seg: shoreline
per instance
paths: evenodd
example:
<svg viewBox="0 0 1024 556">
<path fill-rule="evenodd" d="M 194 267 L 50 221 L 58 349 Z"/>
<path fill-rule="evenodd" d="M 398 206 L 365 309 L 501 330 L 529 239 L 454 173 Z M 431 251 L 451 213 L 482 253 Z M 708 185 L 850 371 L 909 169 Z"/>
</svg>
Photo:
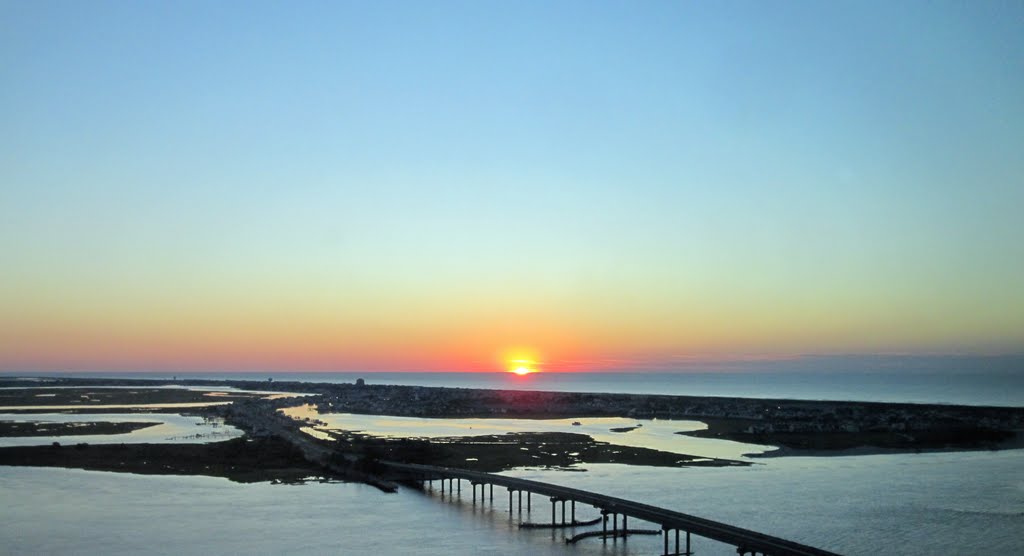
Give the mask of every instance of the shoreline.
<svg viewBox="0 0 1024 556">
<path fill-rule="evenodd" d="M 9 437 L 32 437 L 110 435 L 125 434 L 151 427 L 160 424 L 152 422 L 119 422 L 97 421 L 60 422 L 38 421 L 25 420 L 20 422 L 10 421 L 0 421 L 0 438 Z"/>
<path fill-rule="evenodd" d="M 0 466 L 49 467 L 140 474 L 213 476 L 243 483 L 271 481 L 298 482 L 310 477 L 327 478 L 340 478 L 309 462 L 291 445 L 279 439 L 236 439 L 204 444 L 78 444 L 8 447 L 0 448 Z"/>
<path fill-rule="evenodd" d="M 941 428 L 921 428 L 913 431 L 879 429 L 851 431 L 776 431 L 756 420 L 729 418 L 706 418 L 701 420 L 708 428 L 695 431 L 682 431 L 675 434 L 692 437 L 728 440 L 748 444 L 772 446 L 776 449 L 760 453 L 748 453 L 743 456 L 751 458 L 771 458 L 791 456 L 836 457 L 840 456 L 1006 450 L 1024 448 L 1024 429 L 1015 428 L 1002 429 L 969 425 L 962 423 Z"/>
<path fill-rule="evenodd" d="M 915 455 L 948 453 L 993 452 L 1020 450 L 1024 449 L 1024 433 L 1018 433 L 1017 439 L 1004 442 L 992 447 L 965 448 L 945 447 L 912 449 L 888 448 L 866 445 L 843 449 L 820 450 L 776 446 L 774 450 L 770 450 L 762 453 L 752 453 L 744 454 L 744 457 L 755 459 L 771 459 L 791 457 L 805 457 L 826 458 L 868 456 L 889 455 Z"/>
<path fill-rule="evenodd" d="M 701 421 L 709 428 L 677 434 L 778 447 L 762 454 L 747 454 L 752 458 L 840 456 L 941 451 L 970 451 L 1024 448 L 1024 408 L 734 398 L 529 391 L 381 385 L 286 382 L 264 383 L 198 380 L 174 381 L 176 386 L 227 387 L 260 391 L 226 393 L 152 387 L 169 381 L 60 378 L 39 386 L 2 391 L 3 405 L 25 408 L 16 413 L 19 420 L 30 420 L 41 399 L 73 407 L 72 413 L 100 413 L 98 405 L 232 402 L 226 405 L 189 408 L 189 414 L 219 417 L 247 433 L 244 438 L 206 444 L 107 444 L 0 448 L 0 465 L 52 466 L 140 473 L 211 474 L 237 480 L 294 480 L 312 476 L 375 483 L 376 460 L 445 465 L 492 472 L 525 467 L 571 469 L 590 463 L 683 467 L 749 465 L 754 462 L 711 458 L 600 442 L 583 433 L 522 433 L 428 439 L 378 437 L 335 431 L 335 441 L 316 440 L 300 430 L 311 423 L 282 415 L 278 409 L 312 403 L 320 413 L 347 413 L 434 418 L 493 418 L 516 419 L 612 417 Z M 269 391 L 308 393 L 302 400 L 272 395 Z M 58 393 L 46 388 L 55 384 L 83 387 Z M 121 412 L 153 412 L 140 408 Z M 12 381 L 0 379 L 0 387 Z"/>
</svg>

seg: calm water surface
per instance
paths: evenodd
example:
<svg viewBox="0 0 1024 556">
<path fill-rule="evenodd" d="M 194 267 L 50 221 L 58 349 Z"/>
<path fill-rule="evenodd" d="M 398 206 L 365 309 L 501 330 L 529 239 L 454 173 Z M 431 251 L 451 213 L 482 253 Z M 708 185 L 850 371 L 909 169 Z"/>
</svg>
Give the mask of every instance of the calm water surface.
<svg viewBox="0 0 1024 556">
<path fill-rule="evenodd" d="M 605 545 L 593 538 L 571 547 L 562 543 L 563 532 L 517 529 L 519 517 L 508 514 L 506 492 L 496 487 L 494 505 L 469 502 L 467 488 L 460 499 L 408 490 L 390 496 L 363 485 L 318 483 L 296 486 L 261 484 L 243 485 L 216 478 L 143 476 L 56 469 L 3 468 L 0 474 L 0 554 L 126 554 L 149 553 L 364 554 L 659 554 L 659 537 L 639 537 Z M 674 469 L 590 464 L 581 472 L 521 468 L 508 474 L 583 488 L 671 508 L 850 554 L 1024 554 L 1024 449 L 995 452 L 943 453 L 817 458 L 761 459 L 755 467 Z M 557 390 L 639 392 L 830 399 L 846 399 L 1024 405 L 1020 378 L 1004 376 L 988 384 L 957 377 L 859 377 L 831 385 L 791 374 L 767 385 L 767 375 L 725 377 L 665 376 L 631 377 L 550 377 L 520 384 L 511 376 L 364 375 L 369 381 L 451 386 L 509 387 Z M 765 447 L 690 438 L 671 433 L 703 426 L 693 421 L 637 421 L 630 419 L 582 419 L 580 428 L 565 420 L 439 420 L 334 414 L 325 417 L 333 426 L 390 435 L 441 436 L 539 430 L 583 432 L 602 440 L 712 457 L 738 457 Z M 735 555 L 734 548 L 694 539 L 699 555 Z M 535 496 L 533 521 L 550 520 L 550 505 Z M 612 433 L 607 429 L 640 423 L 645 426 L 629 433 Z M 335 382 L 352 381 L 355 375 L 333 375 Z M 580 518 L 594 511 L 580 507 Z"/>
<path fill-rule="evenodd" d="M 518 432 L 562 432 L 586 434 L 598 441 L 629 446 L 649 448 L 689 455 L 697 455 L 710 458 L 743 459 L 745 454 L 758 454 L 775 449 L 776 447 L 686 436 L 675 433 L 707 429 L 707 425 L 699 421 L 613 418 L 545 419 L 455 419 L 403 417 L 332 413 L 318 414 L 305 405 L 281 411 L 296 418 L 311 417 L 327 423 L 326 428 L 358 431 L 377 436 L 430 438 L 502 434 Z M 630 432 L 612 432 L 613 428 L 631 427 L 641 425 Z"/>
<path fill-rule="evenodd" d="M 593 538 L 570 547 L 562 543 L 563 532 L 517 529 L 518 515 L 508 514 L 506 492 L 496 487 L 495 503 L 470 503 L 468 487 L 458 499 L 406 489 L 391 495 L 357 484 L 243 485 L 216 478 L 143 476 L 58 469 L 6 468 L 0 478 L 0 536 L 6 540 L 0 552 L 7 554 L 241 554 L 510 554 L 658 554 L 658 537 L 631 537 L 628 542 L 603 544 Z M 1020 452 L 977 453 L 835 458 L 790 458 L 751 468 L 707 468 L 667 469 L 604 465 L 588 466 L 585 473 L 519 469 L 509 473 L 644 501 L 825 547 L 846 554 L 1024 554 L 1024 481 Z M 734 555 L 733 548 L 695 538 L 695 546 L 701 555 Z M 533 497 L 533 513 L 523 520 L 548 521 L 550 505 L 540 497 Z M 579 507 L 580 519 L 597 512 Z"/>
<path fill-rule="evenodd" d="M 162 554 L 344 554 L 563 555 L 569 553 L 560 538 L 553 542 L 551 531 L 520 530 L 502 506 L 472 505 L 467 499 L 455 504 L 408 490 L 393 495 L 359 484 L 313 484 L 301 485 L 239 484 L 213 477 L 147 476 L 73 470 L 6 467 L 0 477 L 0 554 L 98 554 L 113 555 Z M 591 543 L 570 552 L 579 555 L 628 554 L 621 546 Z"/>
<path fill-rule="evenodd" d="M 955 553 L 1024 553 L 1024 476 L 1024 450 L 987 452 L 750 459 L 743 454 L 760 453 L 769 447 L 675 435 L 675 431 L 703 429 L 703 423 L 686 421 L 580 418 L 581 426 L 572 426 L 573 419 L 531 420 L 501 419 L 428 419 L 327 413 L 318 417 L 334 427 L 380 435 L 434 437 L 533 431 L 585 432 L 599 440 L 708 457 L 739 459 L 756 463 L 752 467 L 694 468 L 674 469 L 617 465 L 587 465 L 573 472 L 543 469 L 519 469 L 506 474 L 591 490 L 682 511 L 849 554 L 932 554 L 956 546 Z M 735 554 L 735 548 L 697 539 L 700 554 Z M 610 428 L 639 424 L 645 426 L 626 433 L 612 433 Z M 634 549 L 649 540 L 628 541 Z M 500 506 L 507 504 L 504 491 L 499 492 Z"/>
<path fill-rule="evenodd" d="M 11 421 L 16 422 L 37 421 L 58 423 L 79 422 L 148 422 L 156 425 L 122 434 L 12 437 L 0 437 L 0 446 L 24 446 L 47 445 L 57 441 L 63 444 L 146 443 L 189 443 L 221 441 L 240 436 L 243 432 L 235 428 L 216 421 L 205 420 L 201 417 L 172 414 L 124 414 L 54 413 L 4 414 L 0 413 L 0 421 Z"/>
<path fill-rule="evenodd" d="M 839 400 L 1015 406 L 1024 406 L 1024 368 L 1016 371 L 946 371 L 938 372 L 862 371 L 858 372 L 762 371 L 587 373 L 539 373 L 521 377 L 508 373 L 442 373 L 430 372 L 330 373 L 179 373 L 173 376 L 183 378 L 268 381 L 267 379 L 347 383 L 363 377 L 368 383 L 475 388 L 501 388 L 535 390 L 769 398 L 790 399 Z M 77 376 L 172 379 L 172 375 L 164 373 L 70 373 L 64 376 Z"/>
<path fill-rule="evenodd" d="M 1017 451 L 994 452 L 863 456 L 836 458 L 790 458 L 770 460 L 766 465 L 744 468 L 710 468 L 672 469 L 601 465 L 587 466 L 587 473 L 563 473 L 535 470 L 518 470 L 508 474 L 542 480 L 638 500 L 811 544 L 846 554 L 1024 554 L 1024 453 Z M 734 549 L 702 540 L 700 554 L 735 554 Z"/>
</svg>

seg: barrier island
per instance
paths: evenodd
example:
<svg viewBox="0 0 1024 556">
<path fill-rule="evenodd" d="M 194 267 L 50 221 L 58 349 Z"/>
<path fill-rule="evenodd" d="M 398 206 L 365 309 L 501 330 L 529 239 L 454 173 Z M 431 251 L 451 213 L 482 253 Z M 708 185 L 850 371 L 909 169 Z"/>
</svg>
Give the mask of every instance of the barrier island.
<svg viewBox="0 0 1024 556">
<path fill-rule="evenodd" d="M 684 434 L 780 447 L 764 455 L 838 455 L 858 453 L 1021 448 L 1024 408 L 682 396 L 526 391 L 359 384 L 201 380 L 158 381 L 134 379 L 42 379 L 0 379 L 0 412 L 17 415 L 0 421 L 0 436 L 52 435 L 53 423 L 33 423 L 31 413 L 60 411 L 66 413 L 149 413 L 160 411 L 217 417 L 247 433 L 243 438 L 203 444 L 73 444 L 0 448 L 0 465 L 53 466 L 127 472 L 214 475 L 242 481 L 264 480 L 343 479 L 378 483 L 377 462 L 383 460 L 458 467 L 491 472 L 520 467 L 579 469 L 586 463 L 615 463 L 672 467 L 750 465 L 750 461 L 727 460 L 598 442 L 586 434 L 545 432 L 434 438 L 380 438 L 354 431 L 330 431 L 320 440 L 306 433 L 316 422 L 299 421 L 277 410 L 312 403 L 320 413 L 347 413 L 438 418 L 493 417 L 525 419 L 607 417 L 701 421 L 709 428 Z M 140 423 L 98 423 L 66 423 L 65 428 L 95 427 L 90 434 L 127 432 Z M 633 427 L 620 427 L 615 431 L 626 435 Z M 301 399 L 280 393 L 302 394 Z"/>
</svg>

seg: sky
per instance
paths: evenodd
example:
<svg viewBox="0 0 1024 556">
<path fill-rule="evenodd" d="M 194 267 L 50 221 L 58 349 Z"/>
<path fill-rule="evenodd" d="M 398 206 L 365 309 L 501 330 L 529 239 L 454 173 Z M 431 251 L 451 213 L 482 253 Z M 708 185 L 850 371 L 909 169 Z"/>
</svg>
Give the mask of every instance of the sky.
<svg viewBox="0 0 1024 556">
<path fill-rule="evenodd" d="M 804 357 L 989 356 L 1024 353 L 1024 37 L 1024 5 L 1018 2 L 496 2 L 108 2 L 0 1 L 0 371 L 107 370 L 498 371 L 515 358 L 547 371 L 676 370 L 733 361 L 786 361 Z"/>
</svg>

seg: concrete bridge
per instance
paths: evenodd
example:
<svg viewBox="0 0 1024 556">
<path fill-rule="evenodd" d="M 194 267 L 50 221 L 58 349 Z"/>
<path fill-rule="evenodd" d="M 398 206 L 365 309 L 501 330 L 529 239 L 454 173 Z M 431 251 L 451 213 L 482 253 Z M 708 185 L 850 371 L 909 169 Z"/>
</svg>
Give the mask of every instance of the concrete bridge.
<svg viewBox="0 0 1024 556">
<path fill-rule="evenodd" d="M 664 540 L 664 555 L 691 556 L 691 534 L 736 546 L 739 556 L 838 556 L 831 552 L 723 523 L 628 500 L 542 482 L 456 468 L 380 461 L 379 465 L 397 478 L 418 481 L 442 480 L 442 493 L 446 482 L 450 493 L 456 489 L 461 493 L 461 480 L 470 482 L 475 500 L 477 485 L 481 487 L 481 500 L 484 495 L 484 488 L 489 487 L 492 502 L 494 484 L 507 489 L 510 513 L 513 508 L 513 494 L 518 494 L 519 509 L 522 513 L 523 493 L 526 493 L 527 510 L 531 508 L 533 494 L 549 497 L 552 506 L 550 527 L 574 527 L 592 524 L 576 522 L 575 516 L 576 502 L 590 505 L 601 511 L 602 532 L 586 532 L 566 540 L 572 542 L 589 537 L 615 538 L 652 531 L 629 529 L 627 519 L 632 518 L 658 525 Z M 333 459 L 336 454 L 333 448 L 322 445 L 293 427 L 286 427 L 276 413 L 265 413 L 249 411 L 232 415 L 236 420 L 254 429 L 261 428 L 294 444 L 308 460 L 321 464 L 341 475 L 362 480 L 391 493 L 397 486 L 376 476 L 355 471 L 350 464 L 357 459 L 354 455 L 342 455 L 347 465 L 339 465 Z M 556 508 L 561 503 L 561 521 L 556 520 Z M 669 540 L 674 534 L 674 552 L 669 552 Z M 680 545 L 680 534 L 684 534 L 685 545 Z M 566 521 L 567 502 L 571 520 Z M 607 530 L 610 515 L 612 528 Z"/>
<path fill-rule="evenodd" d="M 602 531 L 584 533 L 565 540 L 572 543 L 587 537 L 615 538 L 640 533 L 660 533 L 663 537 L 664 555 L 692 555 L 691 534 L 736 546 L 738 555 L 795 556 L 837 556 L 835 553 L 723 523 L 616 497 L 530 480 L 455 468 L 392 462 L 380 462 L 382 466 L 404 479 L 422 482 L 440 480 L 443 493 L 446 485 L 450 493 L 456 490 L 461 493 L 462 481 L 469 481 L 475 501 L 478 485 L 482 501 L 489 485 L 492 502 L 494 485 L 504 487 L 508 492 L 509 511 L 513 511 L 513 495 L 518 493 L 518 509 L 522 513 L 523 493 L 526 493 L 527 510 L 532 506 L 532 494 L 548 497 L 551 504 L 551 525 L 527 524 L 534 527 L 569 527 L 586 525 L 596 522 L 576 522 L 575 515 L 577 502 L 592 506 L 601 512 Z M 658 530 L 632 530 L 627 526 L 630 518 L 658 525 Z M 674 534 L 674 551 L 669 552 L 670 538 Z M 570 519 L 566 522 L 566 506 L 569 502 Z M 680 545 L 680 533 L 685 534 L 684 545 Z M 556 510 L 561 503 L 560 522 Z M 610 515 L 613 528 L 608 529 Z"/>
</svg>

